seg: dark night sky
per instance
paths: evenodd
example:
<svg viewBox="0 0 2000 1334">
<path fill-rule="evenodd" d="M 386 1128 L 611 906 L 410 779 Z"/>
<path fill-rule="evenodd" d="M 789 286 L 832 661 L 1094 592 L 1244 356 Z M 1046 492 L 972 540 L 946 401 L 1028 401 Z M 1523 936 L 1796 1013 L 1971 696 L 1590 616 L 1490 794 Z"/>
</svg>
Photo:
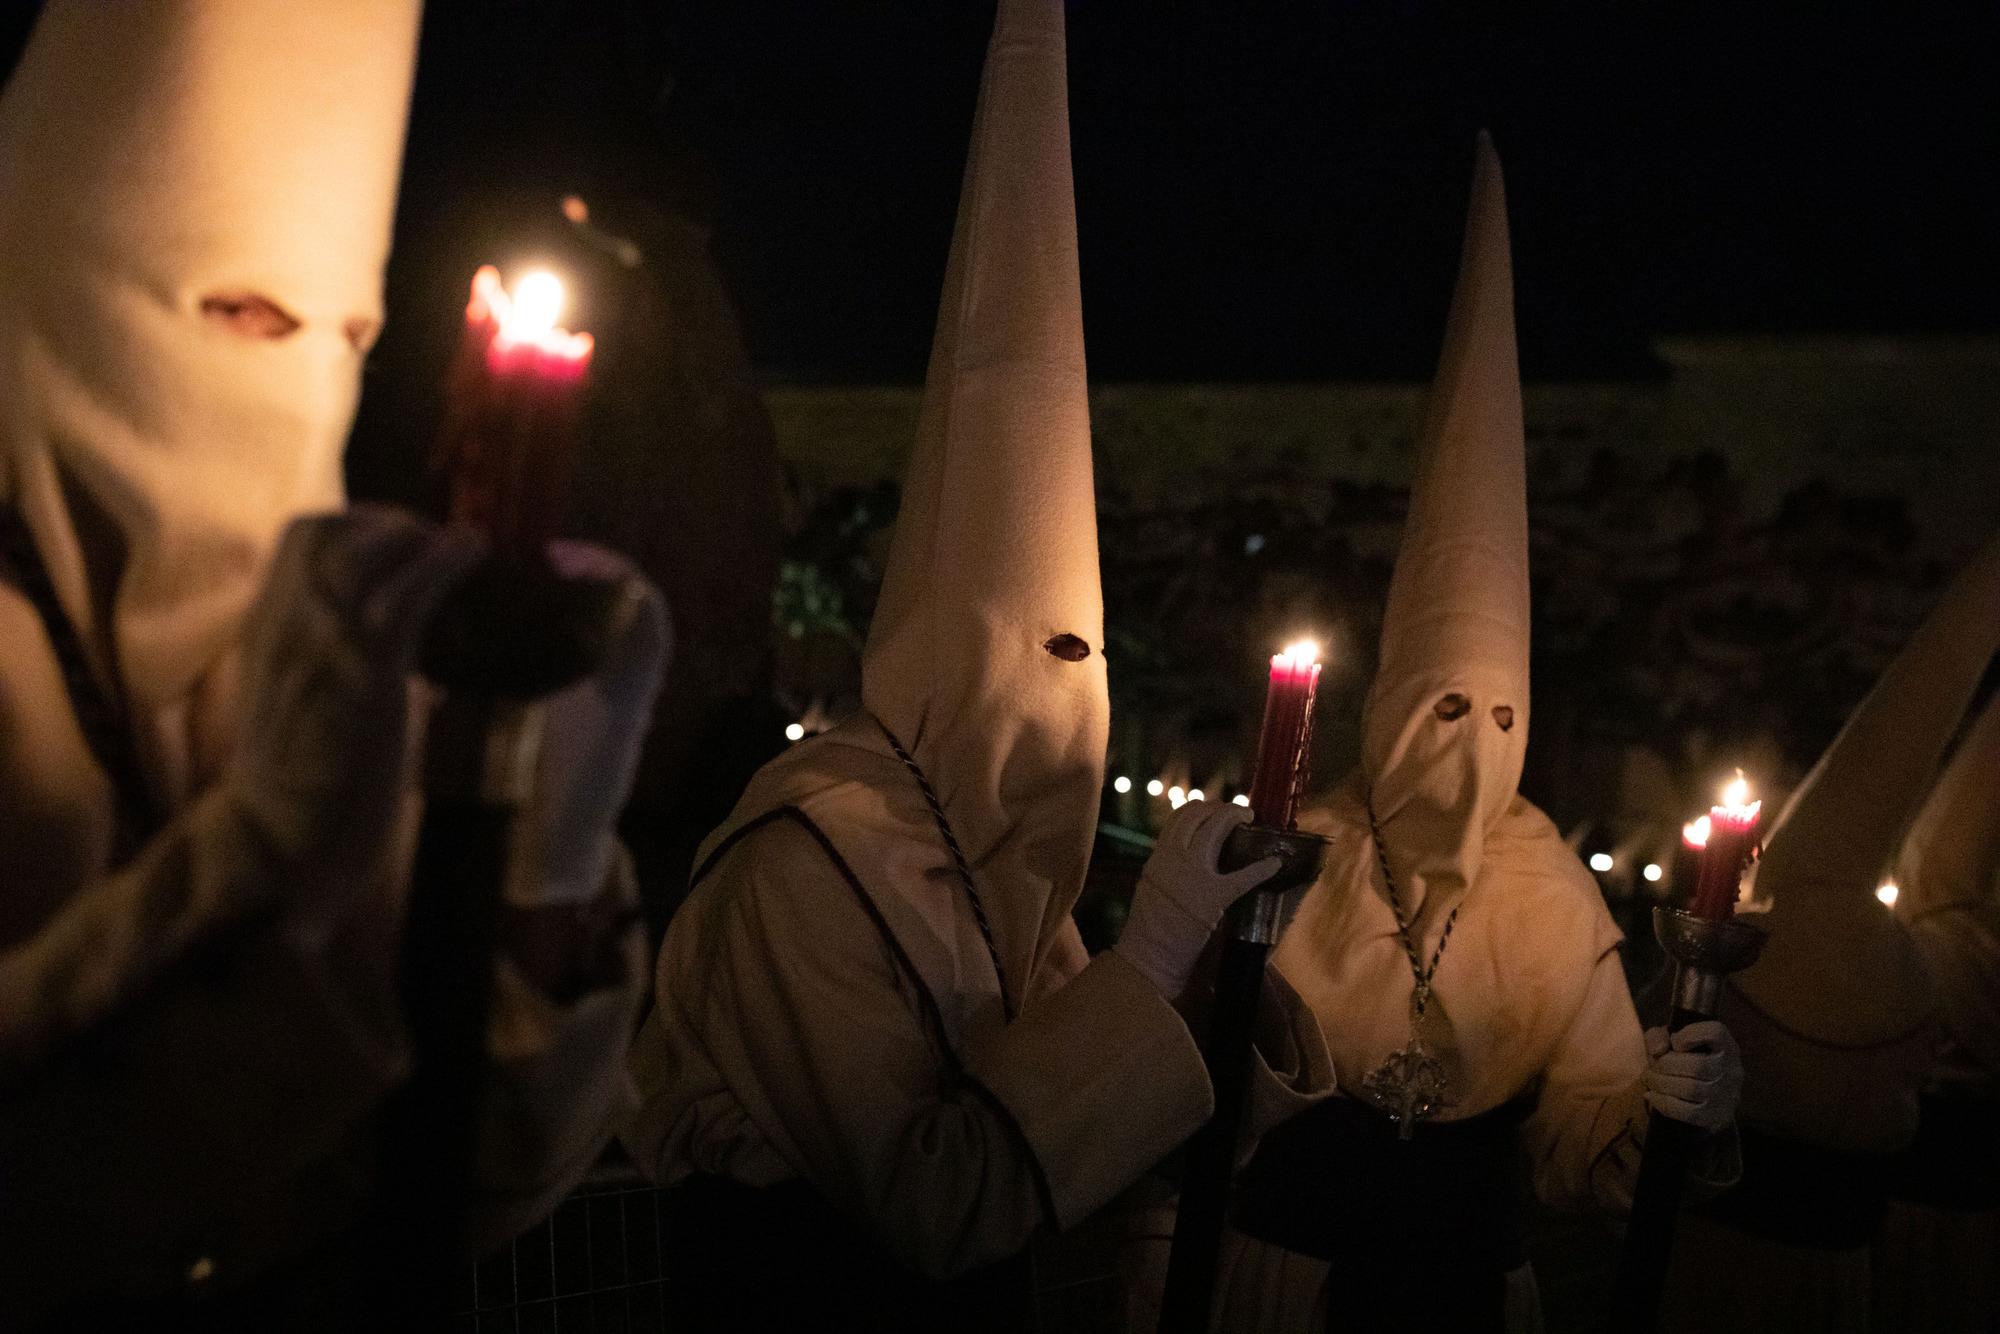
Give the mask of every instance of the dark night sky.
<svg viewBox="0 0 2000 1334">
<path fill-rule="evenodd" d="M 1269 7 L 1224 0 L 1136 5 L 1070 0 L 1072 117 L 1090 355 L 1096 378 L 1241 380 L 1426 374 L 1434 356 L 1457 243 L 1473 131 L 1492 125 L 1509 171 L 1524 369 L 1530 377 L 1627 373 L 1646 366 L 1649 340 L 1662 331 L 1990 331 L 2000 326 L 2000 64 L 1993 23 L 1940 16 L 1777 18 L 1775 6 L 1677 6 L 1675 19 L 1495 18 L 1452 7 L 1346 0 Z M 743 310 L 754 358 L 775 379 L 909 380 L 921 375 L 991 5 L 974 0 L 434 0 L 426 30 L 403 224 L 406 240 L 451 227 L 455 199 L 487 187 L 582 188 L 600 206 L 668 197 L 711 218 L 716 256 Z"/>
</svg>

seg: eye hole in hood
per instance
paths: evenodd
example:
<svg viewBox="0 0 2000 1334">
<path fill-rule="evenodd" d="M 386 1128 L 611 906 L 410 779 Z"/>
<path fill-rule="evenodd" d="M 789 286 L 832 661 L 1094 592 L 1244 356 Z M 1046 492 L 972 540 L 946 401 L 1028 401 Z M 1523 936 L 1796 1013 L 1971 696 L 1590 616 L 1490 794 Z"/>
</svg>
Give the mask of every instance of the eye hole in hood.
<svg viewBox="0 0 2000 1334">
<path fill-rule="evenodd" d="M 1502 732 L 1509 732 L 1514 724 L 1515 714 L 1513 707 L 1509 705 L 1495 705 L 1491 712 L 1495 722 Z"/>
<path fill-rule="evenodd" d="M 205 321 L 234 335 L 253 340 L 277 341 L 288 338 L 302 326 L 302 322 L 270 298 L 255 292 L 215 292 L 202 297 L 199 308 Z"/>
<path fill-rule="evenodd" d="M 1078 636 L 1068 633 L 1062 633 L 1051 637 L 1043 645 L 1044 649 L 1053 656 L 1068 662 L 1079 662 L 1089 657 L 1091 652 L 1089 644 Z"/>
<path fill-rule="evenodd" d="M 1439 719 L 1448 722 L 1457 720 L 1467 715 L 1471 708 L 1471 701 L 1463 694 L 1454 692 L 1442 696 L 1434 706 L 1434 712 Z"/>
</svg>

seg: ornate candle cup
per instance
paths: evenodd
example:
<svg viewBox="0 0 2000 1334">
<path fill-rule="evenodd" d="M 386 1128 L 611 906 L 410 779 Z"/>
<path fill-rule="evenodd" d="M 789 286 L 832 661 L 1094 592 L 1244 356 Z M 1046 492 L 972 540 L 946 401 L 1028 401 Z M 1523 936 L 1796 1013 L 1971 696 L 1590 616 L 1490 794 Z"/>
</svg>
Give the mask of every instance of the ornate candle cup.
<svg viewBox="0 0 2000 1334">
<path fill-rule="evenodd" d="M 1675 963 L 1676 969 L 1671 1001 L 1675 1014 L 1714 1015 L 1719 1007 L 1722 979 L 1755 963 L 1768 937 L 1764 927 L 1736 917 L 1711 918 L 1683 909 L 1660 905 L 1652 911 L 1656 938 Z"/>
<path fill-rule="evenodd" d="M 1253 824 L 1237 827 L 1225 840 L 1217 863 L 1223 872 L 1240 869 L 1272 856 L 1280 859 L 1280 868 L 1263 886 L 1231 905 L 1223 927 L 1228 937 L 1265 945 L 1274 944 L 1282 924 L 1285 895 L 1307 888 L 1319 877 L 1330 841 L 1326 836 L 1294 830 L 1278 830 Z"/>
</svg>

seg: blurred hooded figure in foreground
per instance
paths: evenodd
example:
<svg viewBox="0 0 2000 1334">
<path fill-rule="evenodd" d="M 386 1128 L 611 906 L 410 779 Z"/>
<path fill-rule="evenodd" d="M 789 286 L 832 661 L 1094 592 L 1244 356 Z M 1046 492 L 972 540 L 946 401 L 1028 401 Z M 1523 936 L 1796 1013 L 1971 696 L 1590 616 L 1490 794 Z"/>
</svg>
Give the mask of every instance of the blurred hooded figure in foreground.
<svg viewBox="0 0 2000 1334">
<path fill-rule="evenodd" d="M 1336 838 L 1325 869 L 1277 946 L 1272 962 L 1316 1013 L 1338 1073 L 1339 1093 L 1268 1133 L 1240 1180 L 1235 1232 L 1226 1241 L 1218 1328 L 1233 1330 L 1535 1329 L 1539 1303 L 1526 1261 L 1524 1208 L 1529 1188 L 1548 1202 L 1619 1210 L 1629 1204 L 1649 1104 L 1717 1133 L 1705 1169 L 1727 1175 L 1738 1068 L 1727 1033 L 1713 1023 L 1642 1038 L 1617 953 L 1620 938 L 1595 884 L 1549 819 L 1517 793 L 1529 721 L 1529 579 L 1524 447 L 1505 201 L 1499 161 L 1485 135 L 1479 138 L 1462 262 L 1383 625 L 1379 668 L 1363 710 L 1361 769 L 1299 824 Z"/>
<path fill-rule="evenodd" d="M 689 1258 L 677 1319 L 695 1328 L 1019 1329 L 1029 1324 L 1028 1246 L 1039 1234 L 1089 1217 L 1198 1128 L 1210 1111 L 1210 1084 L 1196 1043 L 1174 1007 L 1224 906 L 1275 870 L 1275 862 L 1218 874 L 1218 845 L 1245 813 L 1195 802 L 1165 829 L 1116 950 L 1088 959 L 1070 912 L 1084 881 L 1100 803 L 1108 711 L 1066 104 L 1063 7 L 1058 0 L 1002 0 L 990 44 L 914 455 L 863 668 L 864 712 L 769 763 L 698 858 L 692 894 L 670 926 L 658 963 L 656 1004 L 633 1055 L 645 1105 L 625 1138 L 637 1161 L 672 1189 L 670 1244 Z M 1260 1071 L 1262 1097 L 1291 1109 L 1328 1081 L 1323 1048 L 1308 1015 L 1276 1026 Z M 769 1255 L 785 1257 L 781 1284 L 768 1277 Z"/>
<path fill-rule="evenodd" d="M 1978 957 L 1978 911 L 1936 860 L 1927 886 L 1922 861 L 1945 853 L 1924 821 L 1910 847 L 1920 884 L 1908 924 L 1876 898 L 2000 641 L 2000 541 L 1994 541 L 1962 572 L 1789 799 L 1766 839 L 1747 904 L 1771 932 L 1764 955 L 1725 989 L 1724 1016 L 1742 1040 L 1750 1074 L 1744 1093 L 1745 1176 L 1740 1186 L 1684 1221 L 1666 1311 L 1676 1329 L 1860 1331 L 1870 1327 L 1871 1249 L 1884 1218 L 1899 1156 L 1918 1134 L 1921 1091 L 1937 1064 L 1947 1030 L 1937 986 L 1956 991 L 1958 1024 L 1976 1045 L 1983 1040 L 1965 965 Z"/>
<path fill-rule="evenodd" d="M 179 1300 L 265 1328 L 299 1328 L 310 1256 L 332 1257 L 367 1206 L 376 1113 L 408 1067 L 394 978 L 428 696 L 414 667 L 431 611 L 481 555 L 480 543 L 387 511 L 343 511 L 340 461 L 379 302 L 420 12 L 417 0 L 274 6 L 257 0 L 50 0 L 0 104 L 0 1183 L 0 1322 L 14 1329 L 55 1310 L 105 1328 L 171 1325 Z M 665 648 L 658 598 L 633 582 L 631 626 L 606 671 L 553 702 L 533 828 L 510 872 L 507 948 L 495 966 L 490 1085 L 467 1251 L 531 1223 L 591 1161 L 627 1091 L 621 1062 L 642 976 L 610 828 Z M 606 554 L 569 548 L 558 561 L 617 570 Z"/>
</svg>

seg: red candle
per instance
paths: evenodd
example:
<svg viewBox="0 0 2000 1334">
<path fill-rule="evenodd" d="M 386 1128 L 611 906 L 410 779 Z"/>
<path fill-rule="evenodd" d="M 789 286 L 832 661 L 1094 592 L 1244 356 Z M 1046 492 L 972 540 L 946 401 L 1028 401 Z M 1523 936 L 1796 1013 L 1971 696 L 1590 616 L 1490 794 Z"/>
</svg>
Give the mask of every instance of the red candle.
<svg viewBox="0 0 2000 1334">
<path fill-rule="evenodd" d="M 1722 804 L 1683 828 L 1684 840 L 1698 852 L 1696 887 L 1689 911 L 1711 920 L 1723 920 L 1732 916 L 1743 871 L 1756 851 L 1756 833 L 1761 811 L 1761 801 L 1749 801 L 1749 785 L 1740 773 L 1723 789 Z"/>
<path fill-rule="evenodd" d="M 570 333 L 557 325 L 565 295 L 561 281 L 542 270 L 523 276 L 509 292 L 492 266 L 484 266 L 473 277 L 464 334 L 450 384 L 440 462 L 449 475 L 451 520 L 481 527 L 500 553 L 519 559 L 535 558 L 555 534 L 574 456 L 580 390 L 595 347 L 590 333 Z"/>
<path fill-rule="evenodd" d="M 1312 706 L 1321 669 L 1316 642 L 1301 641 L 1272 657 L 1266 705 L 1249 796 L 1255 824 L 1282 830 L 1293 828 L 1311 727 Z"/>
</svg>

